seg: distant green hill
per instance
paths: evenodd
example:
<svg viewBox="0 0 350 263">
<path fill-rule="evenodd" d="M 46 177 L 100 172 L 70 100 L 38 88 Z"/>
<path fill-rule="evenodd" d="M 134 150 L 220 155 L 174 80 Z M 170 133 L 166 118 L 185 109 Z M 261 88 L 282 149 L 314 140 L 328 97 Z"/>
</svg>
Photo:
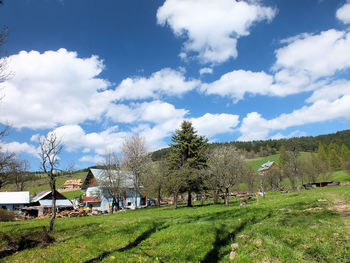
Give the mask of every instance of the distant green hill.
<svg viewBox="0 0 350 263">
<path fill-rule="evenodd" d="M 219 143 L 213 143 L 209 144 L 210 149 L 211 148 L 219 147 L 227 145 L 235 146 L 237 149 L 248 152 L 261 153 L 261 155 L 265 156 L 277 154 L 282 145 L 287 145 L 292 139 L 296 141 L 300 147 L 300 151 L 305 152 L 313 152 L 317 151 L 320 142 L 326 144 L 335 143 L 339 145 L 345 144 L 350 149 L 350 130 L 345 130 L 334 133 L 324 135 L 314 136 L 316 137 L 310 136 L 289 139 L 269 140 L 262 140 L 242 142 L 243 141 L 235 141 Z M 155 160 L 159 160 L 165 157 L 169 153 L 169 148 L 165 148 L 159 150 L 152 153 L 152 158 L 155 162 Z"/>
</svg>

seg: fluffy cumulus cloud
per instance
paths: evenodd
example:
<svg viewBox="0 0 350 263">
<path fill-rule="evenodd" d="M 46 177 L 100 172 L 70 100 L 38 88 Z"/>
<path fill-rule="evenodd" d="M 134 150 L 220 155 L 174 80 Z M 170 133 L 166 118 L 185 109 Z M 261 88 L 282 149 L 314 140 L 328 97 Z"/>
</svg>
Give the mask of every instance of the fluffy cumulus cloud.
<svg viewBox="0 0 350 263">
<path fill-rule="evenodd" d="M 223 75 L 217 80 L 211 83 L 202 83 L 200 90 L 206 94 L 214 94 L 232 98 L 235 102 L 244 99 L 245 94 L 259 95 L 278 96 L 284 97 L 290 95 L 308 91 L 315 91 L 315 94 L 310 101 L 315 99 L 320 93 L 319 89 L 335 79 L 336 73 L 341 72 L 350 68 L 350 33 L 345 31 L 339 31 L 332 29 L 318 34 L 301 34 L 282 41 L 283 46 L 276 50 L 276 60 L 271 70 L 270 74 L 263 72 L 255 72 L 243 70 L 234 70 Z M 347 88 L 343 85 L 339 84 L 336 90 L 339 92 Z M 335 97 L 335 92 L 329 95 Z"/>
<path fill-rule="evenodd" d="M 230 97 L 235 101 L 242 100 L 246 93 L 266 95 L 274 92 L 271 88 L 273 81 L 273 76 L 269 75 L 264 72 L 255 72 L 240 70 L 236 70 L 222 75 L 220 79 L 211 83 L 207 84 L 208 83 L 202 84 L 201 88 L 202 92 L 204 92 L 209 95 L 213 94 Z"/>
<path fill-rule="evenodd" d="M 131 123 L 135 121 L 141 121 L 154 123 L 158 123 L 166 121 L 170 119 L 181 119 L 189 112 L 184 109 L 176 109 L 174 105 L 164 102 L 157 100 L 151 102 L 133 103 L 129 105 L 121 104 L 112 104 L 109 108 L 107 112 L 106 116 L 116 122 L 120 122 Z"/>
<path fill-rule="evenodd" d="M 157 16 L 158 23 L 162 25 L 169 25 L 170 27 L 177 36 L 185 36 L 187 39 L 183 48 L 182 57 L 188 57 L 183 53 L 196 52 L 200 60 L 205 63 L 221 63 L 231 58 L 237 57 L 237 39 L 243 36 L 249 35 L 252 25 L 257 22 L 265 20 L 271 21 L 276 14 L 276 10 L 270 7 L 261 6 L 258 1 L 251 1 L 247 2 L 243 1 L 229 0 L 166 0 L 162 6 L 158 9 Z"/>
<path fill-rule="evenodd" d="M 340 97 L 334 100 L 319 100 L 310 105 L 305 106 L 290 113 L 284 113 L 276 118 L 269 120 L 262 117 L 259 113 L 253 112 L 248 114 L 243 120 L 240 129 L 242 136 L 237 140 L 243 140 L 243 141 L 268 138 L 271 131 L 282 130 L 291 127 L 312 123 L 322 122 L 340 118 L 350 119 L 350 95 L 349 94 Z"/>
<path fill-rule="evenodd" d="M 10 152 L 18 154 L 22 153 L 26 153 L 36 157 L 39 157 L 38 153 L 38 149 L 33 145 L 26 143 L 27 142 L 22 143 L 16 142 L 4 143 L 0 142 L 0 147 L 1 151 Z"/>
<path fill-rule="evenodd" d="M 109 86 L 108 82 L 97 77 L 104 67 L 102 61 L 96 56 L 92 56 L 88 58 L 78 58 L 77 52 L 70 52 L 64 49 L 60 49 L 57 51 L 48 51 L 41 53 L 34 51 L 27 52 L 22 50 L 19 54 L 9 56 L 9 70 L 13 76 L 7 81 L 3 83 L 5 93 L 1 105 L 2 114 L 0 116 L 0 122 L 5 123 L 9 121 L 12 126 L 20 128 L 25 127 L 34 128 L 50 128 L 60 124 L 73 124 L 83 122 L 86 120 L 97 120 L 104 111 L 109 99 L 109 91 L 104 90 Z"/>
<path fill-rule="evenodd" d="M 233 132 L 235 127 L 239 124 L 239 116 L 231 114 L 212 114 L 208 113 L 196 118 L 190 118 L 186 119 L 180 118 L 173 118 L 163 122 L 157 124 L 152 127 L 147 125 L 145 126 L 141 126 L 138 132 L 147 139 L 147 141 L 149 144 L 150 150 L 154 150 L 168 146 L 164 139 L 172 135 L 175 130 L 179 128 L 183 120 L 188 120 L 192 122 L 194 127 L 198 132 L 199 135 L 205 136 L 212 140 L 215 135 L 224 133 L 228 133 Z"/>
<path fill-rule="evenodd" d="M 105 162 L 105 158 L 103 156 L 99 155 L 84 155 L 86 156 L 82 156 L 79 160 L 81 162 L 86 162 L 98 164 L 104 164 Z"/>
<path fill-rule="evenodd" d="M 345 24 L 350 24 L 350 3 L 348 2 L 338 9 L 336 13 L 336 17 Z"/>
<path fill-rule="evenodd" d="M 313 80 L 323 77 L 331 76 L 337 71 L 345 69 L 350 67 L 350 33 L 348 32 L 331 29 L 315 35 L 309 34 L 303 34 L 294 38 L 288 45 L 277 50 L 276 53 L 276 62 L 274 66 L 274 70 L 287 70 L 292 73 L 302 73 L 308 76 Z"/>
<path fill-rule="evenodd" d="M 222 113 L 224 114 L 214 114 L 206 113 L 206 114 L 198 118 L 193 118 L 189 120 L 193 123 L 193 125 L 197 130 L 199 134 L 204 135 L 209 138 L 211 138 L 216 135 L 219 134 L 225 133 L 229 133 L 233 132 L 235 127 L 239 124 L 239 117 L 238 115 L 228 114 Z"/>
<path fill-rule="evenodd" d="M 152 74 L 149 78 L 141 77 L 128 78 L 124 79 L 116 89 L 112 97 L 117 100 L 139 100 L 151 98 L 159 98 L 163 96 L 178 96 L 196 88 L 199 84 L 199 80 L 186 80 L 185 76 L 183 71 L 179 71 L 168 68 L 165 68 L 161 70 Z"/>
<path fill-rule="evenodd" d="M 131 135 L 131 133 L 119 130 L 117 126 L 113 126 L 101 132 L 96 132 L 86 133 L 83 128 L 78 125 L 65 125 L 57 128 L 53 131 L 63 142 L 67 151 L 75 151 L 80 149 L 84 149 L 84 152 L 89 152 L 92 150 L 99 155 L 102 155 L 109 151 L 115 151 L 119 152 L 121 148 L 123 141 Z"/>
</svg>

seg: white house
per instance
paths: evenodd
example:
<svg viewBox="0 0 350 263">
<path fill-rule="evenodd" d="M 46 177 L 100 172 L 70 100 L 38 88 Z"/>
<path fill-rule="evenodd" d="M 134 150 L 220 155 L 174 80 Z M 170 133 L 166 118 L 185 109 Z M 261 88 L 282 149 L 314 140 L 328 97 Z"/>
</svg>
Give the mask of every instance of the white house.
<svg viewBox="0 0 350 263">
<path fill-rule="evenodd" d="M 106 174 L 106 169 L 89 169 L 88 173 L 82 187 L 83 190 L 86 189 L 84 200 L 85 206 L 95 210 L 106 211 L 108 212 L 112 206 L 113 198 L 105 191 L 101 187 L 102 181 Z M 125 208 L 134 208 L 135 198 L 135 192 L 131 173 L 127 171 L 121 171 L 124 179 L 122 187 L 126 188 L 124 199 L 119 201 L 119 206 Z M 146 197 L 139 194 L 141 193 L 136 193 L 137 206 L 139 207 L 146 204 Z M 117 173 L 117 171 L 114 172 Z"/>
<path fill-rule="evenodd" d="M 0 192 L 0 208 L 10 210 L 15 210 L 20 211 L 24 206 L 29 204 L 30 202 L 30 196 L 29 191 L 22 191 L 20 192 Z"/>
</svg>

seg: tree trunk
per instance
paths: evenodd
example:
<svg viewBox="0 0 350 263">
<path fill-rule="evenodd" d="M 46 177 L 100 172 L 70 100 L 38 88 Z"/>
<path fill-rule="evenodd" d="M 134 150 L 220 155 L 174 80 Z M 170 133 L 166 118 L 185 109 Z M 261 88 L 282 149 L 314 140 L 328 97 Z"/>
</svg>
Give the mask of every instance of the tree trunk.
<svg viewBox="0 0 350 263">
<path fill-rule="evenodd" d="M 255 182 L 251 181 L 248 183 L 249 187 L 249 192 L 252 193 L 253 191 L 254 183 Z"/>
<path fill-rule="evenodd" d="M 115 203 L 113 200 L 112 205 L 110 211 L 111 214 L 113 214 L 115 205 Z"/>
<path fill-rule="evenodd" d="M 300 193 L 300 189 L 298 179 L 298 177 L 296 177 L 296 183 L 298 195 L 302 194 Z"/>
<path fill-rule="evenodd" d="M 52 216 L 50 220 L 49 227 L 49 228 L 48 232 L 52 232 L 54 229 L 54 222 L 56 215 L 56 204 L 55 187 L 55 179 L 53 178 L 51 178 L 50 187 L 51 185 L 52 201 Z"/>
<path fill-rule="evenodd" d="M 191 192 L 188 192 L 188 200 L 187 207 L 192 207 L 192 199 Z"/>
<path fill-rule="evenodd" d="M 135 209 L 137 209 L 137 191 L 135 187 L 134 194 L 134 201 Z"/>
<path fill-rule="evenodd" d="M 176 210 L 177 208 L 177 204 L 178 194 L 174 194 L 173 209 Z"/>
<path fill-rule="evenodd" d="M 219 197 L 218 192 L 219 191 L 215 190 L 213 192 L 213 202 L 214 204 L 218 204 L 218 199 Z"/>
<path fill-rule="evenodd" d="M 229 206 L 229 197 L 228 199 L 229 191 L 229 190 L 230 189 L 226 188 L 225 193 L 225 206 Z"/>
<path fill-rule="evenodd" d="M 119 196 L 116 200 L 117 204 L 116 202 L 117 211 L 121 210 L 120 209 L 120 207 L 119 202 L 120 204 Z"/>
<path fill-rule="evenodd" d="M 159 206 L 160 206 L 161 196 L 161 190 L 159 187 L 158 191 L 157 204 Z"/>
</svg>

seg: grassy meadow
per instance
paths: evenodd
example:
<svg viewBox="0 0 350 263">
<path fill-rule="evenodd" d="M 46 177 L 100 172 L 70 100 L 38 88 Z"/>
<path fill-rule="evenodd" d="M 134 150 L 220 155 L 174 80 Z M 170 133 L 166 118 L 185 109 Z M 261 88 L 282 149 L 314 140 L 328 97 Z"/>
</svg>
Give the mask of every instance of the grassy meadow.
<svg viewBox="0 0 350 263">
<path fill-rule="evenodd" d="M 170 207 L 140 209 L 136 211 L 125 211 L 110 215 L 76 218 L 61 218 L 56 220 L 54 234 L 55 242 L 44 246 L 39 244 L 10 255 L 0 258 L 0 262 L 178 262 L 230 262 L 231 243 L 237 243 L 234 262 L 350 262 L 350 211 L 349 207 L 350 197 L 350 186 L 339 187 L 308 190 L 303 190 L 301 196 L 297 196 L 295 192 L 283 194 L 277 192 L 268 194 L 265 199 L 259 198 L 258 202 L 254 199 L 249 201 L 247 206 L 239 207 L 240 199 L 231 199 L 230 206 L 205 204 L 190 208 L 184 207 L 174 210 Z M 18 241 L 23 234 L 37 241 L 41 238 L 39 234 L 43 226 L 48 226 L 48 219 L 38 219 L 34 220 L 0 223 L 0 230 Z M 0 251 L 7 247 L 7 241 L 0 233 Z"/>
</svg>

